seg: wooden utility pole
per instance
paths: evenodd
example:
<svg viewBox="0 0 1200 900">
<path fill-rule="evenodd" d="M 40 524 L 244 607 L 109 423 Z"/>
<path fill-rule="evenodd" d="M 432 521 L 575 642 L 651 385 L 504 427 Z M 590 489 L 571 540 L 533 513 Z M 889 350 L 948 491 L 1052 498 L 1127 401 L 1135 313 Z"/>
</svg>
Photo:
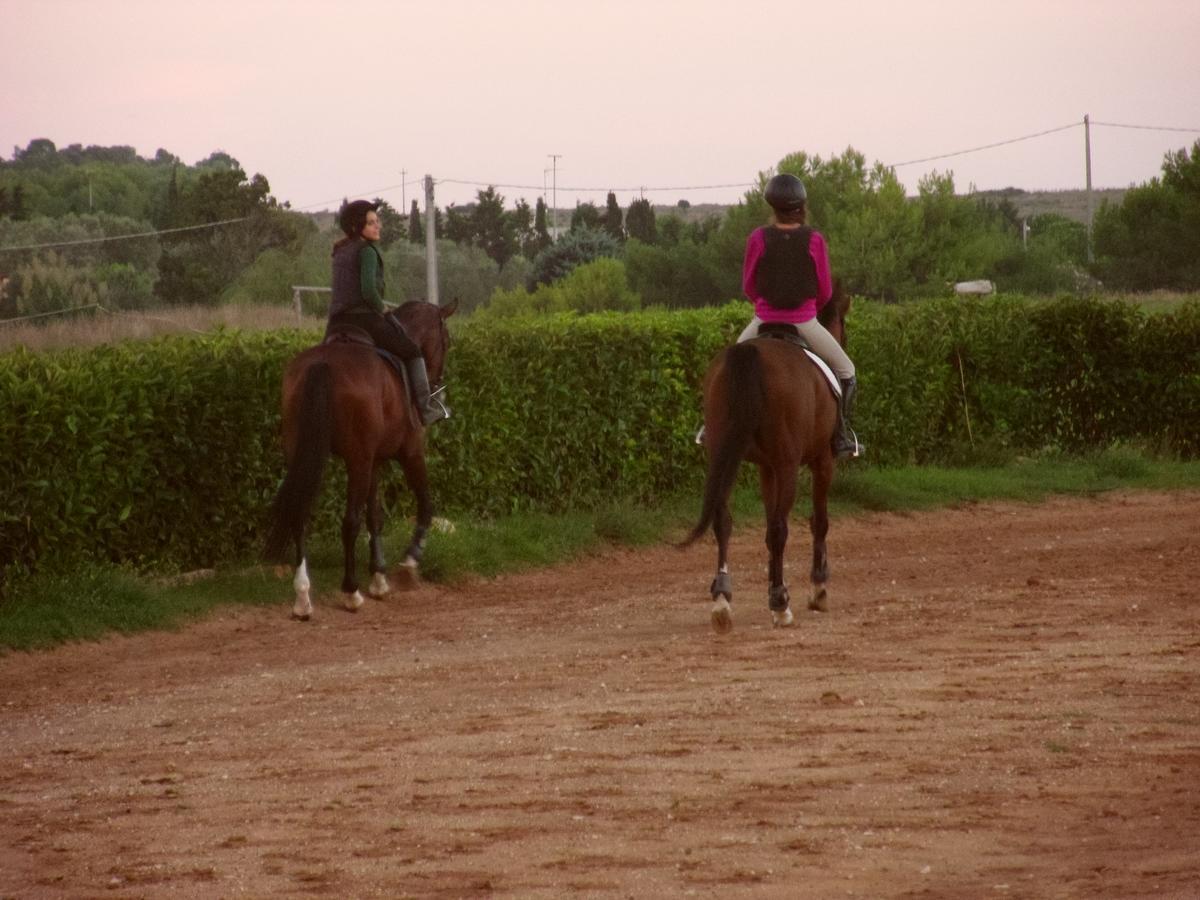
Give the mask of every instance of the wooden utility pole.
<svg viewBox="0 0 1200 900">
<path fill-rule="evenodd" d="M 561 157 L 561 154 L 547 154 L 553 159 L 553 190 L 552 197 L 553 206 L 552 229 L 555 240 L 557 240 L 558 234 L 557 204 L 556 195 L 556 175 L 557 159 Z"/>
<path fill-rule="evenodd" d="M 436 208 L 434 204 L 434 181 L 431 175 L 427 174 L 424 178 L 426 211 L 427 301 L 439 306 L 435 222 L 436 224 Z"/>
<path fill-rule="evenodd" d="M 1085 138 L 1086 182 L 1087 216 L 1087 262 L 1090 264 L 1094 262 L 1094 255 L 1092 235 L 1093 215 L 1092 173 L 1091 164 L 1090 133 L 1090 122 L 1089 115 L 1084 114 Z"/>
</svg>

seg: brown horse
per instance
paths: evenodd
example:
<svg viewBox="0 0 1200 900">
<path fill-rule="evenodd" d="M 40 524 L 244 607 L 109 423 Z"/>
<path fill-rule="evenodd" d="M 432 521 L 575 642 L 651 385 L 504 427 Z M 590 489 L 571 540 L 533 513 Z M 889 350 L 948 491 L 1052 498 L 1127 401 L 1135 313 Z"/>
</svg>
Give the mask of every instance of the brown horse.
<svg viewBox="0 0 1200 900">
<path fill-rule="evenodd" d="M 287 473 L 272 507 L 272 525 L 266 549 L 267 559 L 282 559 L 289 544 L 295 542 L 294 617 L 307 621 L 311 614 L 310 584 L 304 546 L 305 532 L 319 491 L 326 462 L 331 453 L 344 459 L 348 479 L 346 505 L 341 529 L 344 554 L 343 606 L 354 612 L 364 603 L 356 578 L 355 548 L 365 507 L 369 535 L 371 583 L 367 593 L 378 598 L 389 592 L 381 539 L 383 520 L 378 491 L 382 465 L 391 458 L 400 462 L 417 504 L 417 524 L 404 559 L 406 570 L 415 578 L 433 513 L 426 472 L 424 430 L 399 374 L 366 343 L 342 340 L 329 340 L 296 356 L 285 370 L 283 381 L 282 426 Z M 406 302 L 395 311 L 394 317 L 423 352 L 431 384 L 441 382 L 449 341 L 445 320 L 457 310 L 457 300 L 442 308 L 426 302 Z"/>
<path fill-rule="evenodd" d="M 785 626 L 793 623 L 789 593 L 783 579 L 783 556 L 788 534 L 788 519 L 795 500 L 799 468 L 806 465 L 812 473 L 812 516 L 810 521 L 813 544 L 810 609 L 827 611 L 829 572 L 825 541 L 828 528 L 827 500 L 835 463 L 831 444 L 837 420 L 837 399 L 829 382 L 802 347 L 790 341 L 762 336 L 721 350 L 708 369 L 704 383 L 704 443 L 709 460 L 700 521 L 680 546 L 690 546 L 711 524 L 718 543 L 717 573 L 710 590 L 714 602 L 710 619 L 719 633 L 731 629 L 732 582 L 726 557 L 733 523 L 727 502 L 743 458 L 758 465 L 767 522 L 766 542 L 769 550 L 769 605 L 775 625 Z M 840 343 L 845 344 L 845 319 L 851 301 L 836 285 L 833 298 L 821 311 L 820 322 Z"/>
</svg>

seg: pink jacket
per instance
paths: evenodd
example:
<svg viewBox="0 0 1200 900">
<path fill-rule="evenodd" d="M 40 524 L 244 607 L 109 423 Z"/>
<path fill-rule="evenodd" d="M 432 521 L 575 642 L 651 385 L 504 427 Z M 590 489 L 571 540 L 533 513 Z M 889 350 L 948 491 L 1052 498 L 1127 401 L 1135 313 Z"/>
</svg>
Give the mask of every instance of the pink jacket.
<svg viewBox="0 0 1200 900">
<path fill-rule="evenodd" d="M 794 309 L 782 310 L 771 306 L 755 293 L 755 276 L 758 263 L 765 250 L 764 229 L 760 227 L 751 233 L 747 241 L 743 269 L 743 289 L 746 295 L 753 303 L 756 316 L 763 322 L 801 323 L 813 319 L 829 300 L 832 293 L 832 286 L 827 246 L 824 237 L 814 229 L 810 237 L 809 251 L 814 261 L 819 289 L 818 296 L 809 299 Z"/>
</svg>

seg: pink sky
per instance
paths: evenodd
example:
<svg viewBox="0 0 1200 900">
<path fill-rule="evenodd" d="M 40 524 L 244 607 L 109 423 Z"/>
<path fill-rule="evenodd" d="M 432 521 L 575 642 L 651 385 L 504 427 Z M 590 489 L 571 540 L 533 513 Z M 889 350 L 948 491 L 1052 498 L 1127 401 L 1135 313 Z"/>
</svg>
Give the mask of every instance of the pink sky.
<svg viewBox="0 0 1200 900">
<path fill-rule="evenodd" d="M 420 189 L 397 185 L 430 172 L 435 178 L 534 186 L 535 190 L 499 189 L 510 200 L 539 194 L 552 153 L 557 153 L 560 208 L 616 188 L 625 206 L 637 189 L 748 183 L 790 151 L 835 155 L 849 146 L 888 164 L 973 148 L 1081 121 L 1086 112 L 1097 122 L 1200 129 L 1200 1 L 1022 0 L 867 2 L 689 2 L 528 0 L 324 3 L 145 0 L 0 0 L 0 155 L 41 136 L 65 144 L 131 145 L 148 157 L 161 146 L 191 163 L 220 148 L 267 177 L 276 196 L 302 208 L 333 207 L 343 196 L 382 195 L 397 206 Z M 953 170 L 957 187 L 1057 189 L 1084 187 L 1084 138 L 1082 126 L 1044 137 L 896 170 L 911 193 L 926 172 Z M 1093 184 L 1120 188 L 1158 175 L 1164 152 L 1190 145 L 1200 134 L 1098 127 L 1092 129 Z M 647 191 L 653 202 L 735 202 L 743 191 L 738 188 Z M 478 187 L 445 182 L 437 187 L 438 204 L 470 201 Z"/>
</svg>

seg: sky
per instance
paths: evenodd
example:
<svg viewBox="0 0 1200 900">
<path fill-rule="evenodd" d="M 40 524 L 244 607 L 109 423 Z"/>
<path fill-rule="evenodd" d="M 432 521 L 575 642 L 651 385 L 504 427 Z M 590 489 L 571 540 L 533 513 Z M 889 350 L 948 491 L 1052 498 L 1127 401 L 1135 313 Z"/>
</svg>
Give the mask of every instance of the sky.
<svg viewBox="0 0 1200 900">
<path fill-rule="evenodd" d="M 1200 8 L 1198 0 L 859 0 L 722 2 L 718 0 L 438 0 L 350 3 L 252 0 L 0 0 L 0 158 L 40 137 L 64 145 L 128 145 L 150 158 L 162 147 L 191 164 L 220 149 L 267 178 L 276 197 L 304 210 L 336 208 L 343 197 L 382 197 L 398 208 L 423 195 L 422 177 L 433 175 L 437 205 L 471 202 L 480 188 L 493 183 L 511 206 L 519 196 L 567 209 L 615 190 L 622 207 L 640 195 L 660 204 L 735 203 L 762 172 L 796 150 L 827 158 L 852 148 L 894 169 L 910 194 L 930 171 L 953 172 L 956 189 L 1078 189 L 1086 186 L 1084 115 L 1091 116 L 1092 185 L 1124 188 L 1159 175 L 1164 154 L 1200 140 Z M 990 149 L 910 163 L 994 144 Z"/>
</svg>

